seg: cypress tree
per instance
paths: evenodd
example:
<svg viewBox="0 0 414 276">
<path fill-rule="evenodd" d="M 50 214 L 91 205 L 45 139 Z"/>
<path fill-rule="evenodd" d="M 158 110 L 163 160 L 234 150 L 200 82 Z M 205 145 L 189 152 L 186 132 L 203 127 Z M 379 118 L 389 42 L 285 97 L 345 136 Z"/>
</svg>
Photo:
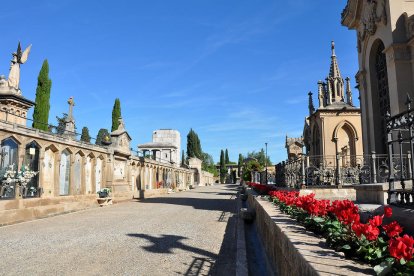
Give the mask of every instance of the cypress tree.
<svg viewBox="0 0 414 276">
<path fill-rule="evenodd" d="M 101 145 L 102 146 L 103 144 L 103 140 L 104 142 L 105 137 L 109 137 L 109 133 L 107 129 L 101 128 L 98 133 L 97 136 L 95 144 L 97 145 Z"/>
<path fill-rule="evenodd" d="M 226 149 L 225 152 L 225 163 L 228 164 L 230 163 L 228 152 L 228 149 Z"/>
<path fill-rule="evenodd" d="M 119 125 L 119 121 L 118 121 L 121 116 L 121 106 L 119 98 L 116 98 L 114 104 L 112 112 L 112 124 L 111 131 L 113 131 L 117 130 Z"/>
<path fill-rule="evenodd" d="M 220 182 L 223 183 L 224 183 L 226 175 L 226 171 L 225 160 L 224 152 L 225 151 L 221 150 L 220 159 Z"/>
<path fill-rule="evenodd" d="M 187 135 L 187 157 L 190 158 L 195 157 L 199 159 L 203 160 L 203 154 L 201 146 L 201 143 L 197 133 L 193 130 L 191 128 L 189 132 Z"/>
<path fill-rule="evenodd" d="M 88 128 L 87 127 L 83 127 L 82 130 L 82 132 L 80 140 L 86 142 L 88 142 L 89 143 L 91 139 Z"/>
<path fill-rule="evenodd" d="M 50 94 L 52 82 L 49 78 L 49 66 L 46 58 L 43 63 L 40 71 L 38 77 L 38 82 L 36 90 L 36 97 L 35 102 L 36 104 L 34 110 L 33 117 L 33 121 L 32 127 L 41 130 L 48 131 L 48 122 L 50 106 Z"/>
<path fill-rule="evenodd" d="M 241 167 L 243 162 L 243 158 L 242 154 L 239 154 L 238 163 L 238 177 L 242 176 L 241 175 Z"/>
</svg>

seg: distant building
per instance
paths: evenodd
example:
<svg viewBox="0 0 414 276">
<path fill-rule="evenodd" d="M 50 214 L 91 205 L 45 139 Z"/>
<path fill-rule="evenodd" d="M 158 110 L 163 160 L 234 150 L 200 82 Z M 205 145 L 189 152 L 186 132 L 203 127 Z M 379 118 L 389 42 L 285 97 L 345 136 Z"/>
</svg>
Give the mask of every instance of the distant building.
<svg viewBox="0 0 414 276">
<path fill-rule="evenodd" d="M 139 145 L 138 147 L 144 154 L 144 156 L 149 152 L 152 159 L 165 163 L 169 163 L 179 167 L 180 163 L 180 149 L 181 139 L 179 131 L 170 129 L 160 129 L 153 131 L 152 137 L 152 142 Z"/>
</svg>

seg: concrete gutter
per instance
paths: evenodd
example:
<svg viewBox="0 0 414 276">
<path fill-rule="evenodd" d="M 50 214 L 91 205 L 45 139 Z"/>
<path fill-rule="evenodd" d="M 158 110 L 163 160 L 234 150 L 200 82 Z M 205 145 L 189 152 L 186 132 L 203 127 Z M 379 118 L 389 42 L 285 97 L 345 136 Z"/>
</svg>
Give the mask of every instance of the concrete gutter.
<svg viewBox="0 0 414 276">
<path fill-rule="evenodd" d="M 236 275 L 239 276 L 247 276 L 248 274 L 248 267 L 246 251 L 246 244 L 245 237 L 244 220 L 241 218 L 240 213 L 240 209 L 242 208 L 242 204 L 240 196 L 240 193 L 238 193 L 237 202 L 237 222 L 236 239 L 237 237 L 236 244 Z"/>
</svg>

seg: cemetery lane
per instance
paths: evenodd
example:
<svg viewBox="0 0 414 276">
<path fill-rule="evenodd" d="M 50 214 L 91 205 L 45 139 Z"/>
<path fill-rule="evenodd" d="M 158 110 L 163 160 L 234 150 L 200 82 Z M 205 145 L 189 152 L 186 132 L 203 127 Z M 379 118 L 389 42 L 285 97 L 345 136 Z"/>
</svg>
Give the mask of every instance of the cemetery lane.
<svg viewBox="0 0 414 276">
<path fill-rule="evenodd" d="M 235 231 L 234 214 L 236 210 L 236 185 L 217 185 L 207 187 L 198 187 L 194 190 L 166 195 L 161 197 L 122 203 L 18 224 L 0 227 L 1 242 L 0 249 L 1 260 L 0 275 L 151 275 L 205 275 L 226 269 L 226 275 L 233 274 L 235 255 L 234 245 Z"/>
</svg>

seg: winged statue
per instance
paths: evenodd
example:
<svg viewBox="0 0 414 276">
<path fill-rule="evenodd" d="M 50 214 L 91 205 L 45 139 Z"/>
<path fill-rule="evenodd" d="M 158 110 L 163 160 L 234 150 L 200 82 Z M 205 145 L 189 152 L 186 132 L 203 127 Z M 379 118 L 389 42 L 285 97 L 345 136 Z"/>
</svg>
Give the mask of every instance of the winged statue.
<svg viewBox="0 0 414 276">
<path fill-rule="evenodd" d="M 30 45 L 22 52 L 21 46 L 19 41 L 17 51 L 12 54 L 13 57 L 11 61 L 10 74 L 9 72 L 8 83 L 9 87 L 19 90 L 20 72 L 20 65 L 25 63 L 27 61 L 31 48 L 32 45 Z"/>
</svg>

